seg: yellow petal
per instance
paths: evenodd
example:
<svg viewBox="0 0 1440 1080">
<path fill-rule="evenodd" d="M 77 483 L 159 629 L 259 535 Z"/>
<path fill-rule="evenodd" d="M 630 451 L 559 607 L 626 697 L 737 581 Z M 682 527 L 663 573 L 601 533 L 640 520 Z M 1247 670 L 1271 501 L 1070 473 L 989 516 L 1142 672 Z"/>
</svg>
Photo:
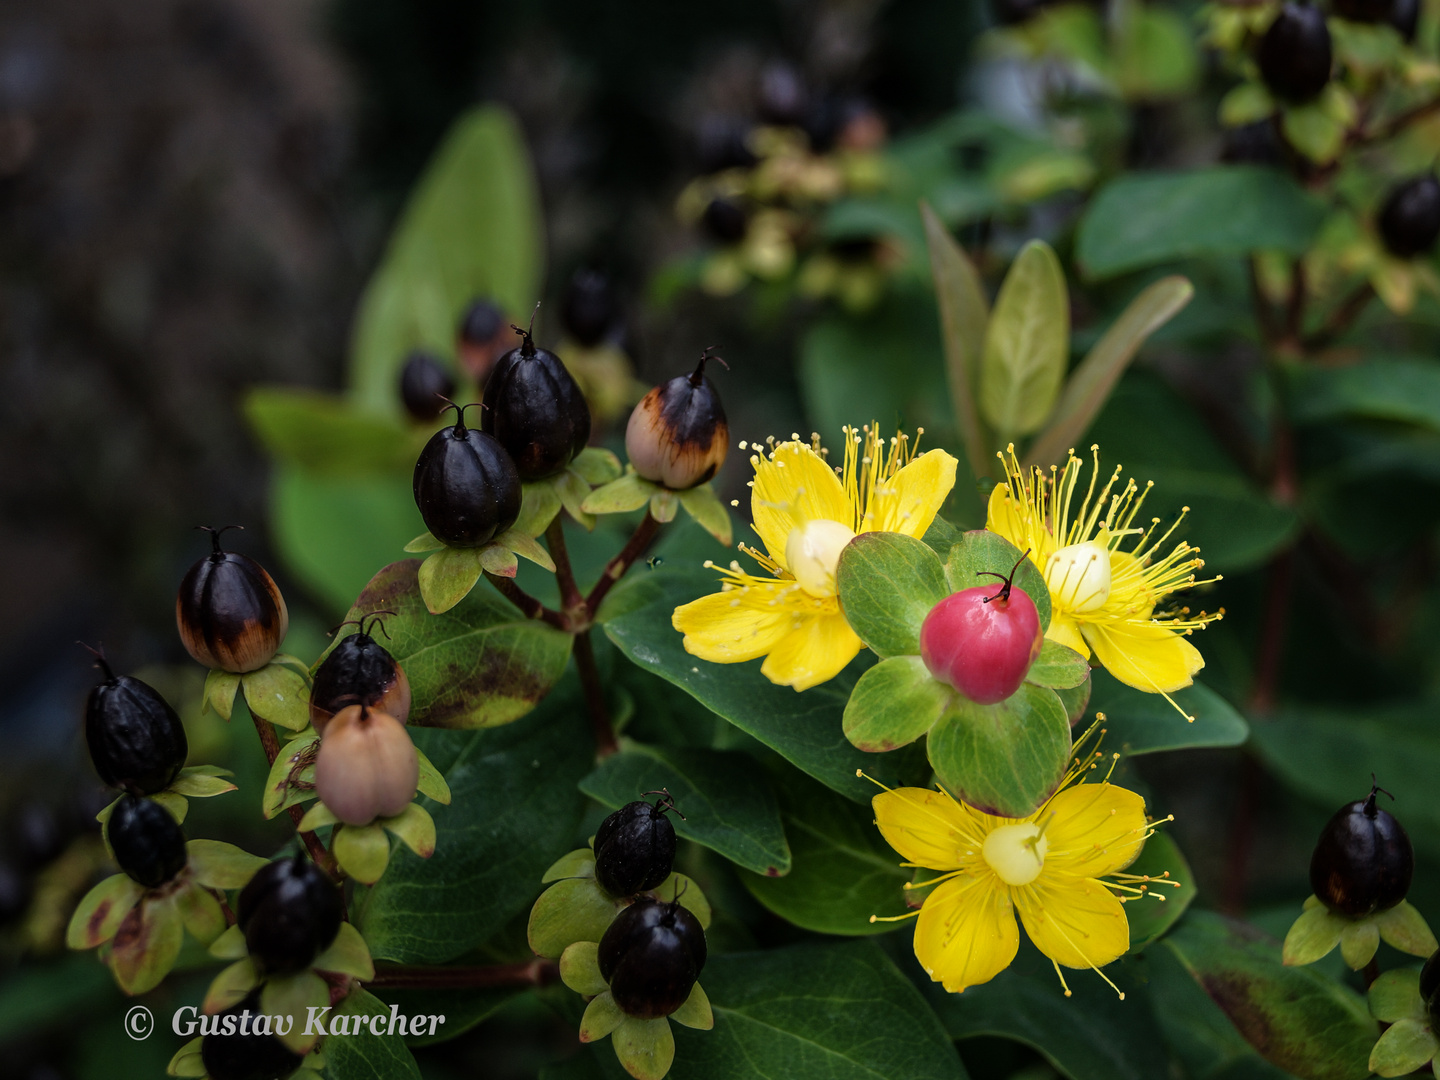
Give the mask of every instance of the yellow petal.
<svg viewBox="0 0 1440 1080">
<path fill-rule="evenodd" d="M 795 615 L 776 598 L 783 589 L 794 583 L 777 581 L 717 592 L 676 608 L 672 616 L 672 626 L 685 635 L 684 647 L 693 655 L 715 663 L 733 663 L 751 660 L 769 653 L 791 630 Z M 777 599 L 774 605 L 766 605 L 769 599 Z"/>
<path fill-rule="evenodd" d="M 1015 903 L 1028 935 L 1039 950 L 1054 961 L 1071 968 L 1102 967 L 1124 954 L 1129 948 L 1128 922 L 1122 904 L 1110 890 L 1091 879 L 1060 878 L 1050 873 L 1047 859 L 1046 872 L 1032 885 L 1015 889 Z"/>
<path fill-rule="evenodd" d="M 939 870 L 951 870 L 959 867 L 963 851 L 977 851 L 983 844 L 986 830 L 980 822 L 985 816 L 964 807 L 945 793 L 931 789 L 909 787 L 885 791 L 871 799 L 876 822 L 885 840 L 909 862 Z"/>
<path fill-rule="evenodd" d="M 988 503 L 986 529 L 1000 536 L 1022 550 L 1030 545 L 1028 531 L 1013 499 L 1008 484 L 999 484 L 992 490 Z"/>
<path fill-rule="evenodd" d="M 1081 633 L 1079 625 L 1073 618 L 1058 609 L 1052 608 L 1051 622 L 1045 636 L 1049 639 L 1070 648 L 1088 659 L 1090 655 L 1090 650 Z"/>
<path fill-rule="evenodd" d="M 990 874 L 980 878 L 959 878 L 940 884 L 926 900 L 917 920 L 914 942 L 915 955 L 933 981 L 941 982 L 948 992 L 962 992 L 969 986 L 988 982 L 1012 963 L 1018 948 L 1018 930 L 1008 890 Z"/>
<path fill-rule="evenodd" d="M 905 465 L 888 481 L 881 480 L 870 499 L 865 518 L 856 532 L 875 531 L 897 532 L 914 537 L 923 536 L 954 486 L 958 460 L 942 450 L 931 450 Z"/>
<path fill-rule="evenodd" d="M 788 569 L 785 557 L 787 539 L 793 528 L 817 518 L 838 521 L 854 530 L 855 512 L 839 480 L 830 466 L 806 444 L 788 441 L 776 447 L 773 457 L 755 454 L 756 472 L 752 493 L 752 515 L 754 527 L 772 559 L 783 568 Z"/>
<path fill-rule="evenodd" d="M 834 678 L 858 653 L 863 644 L 838 609 L 838 603 L 831 598 L 828 604 L 836 610 L 833 614 L 798 614 L 790 616 L 789 629 L 772 647 L 761 671 L 771 682 L 801 691 Z"/>
<path fill-rule="evenodd" d="M 1172 692 L 1193 684 L 1192 676 L 1205 665 L 1199 652 L 1180 634 L 1156 622 L 1084 623 L 1081 628 L 1086 640 L 1094 650 L 1096 658 L 1118 680 L 1138 689 L 1149 692 Z"/>
<path fill-rule="evenodd" d="M 1049 844 L 1045 859 L 1045 874 L 1099 877 L 1122 869 L 1135 860 L 1143 846 L 1147 825 L 1144 799 L 1135 792 L 1107 783 L 1086 783 L 1073 786 L 1058 793 L 1035 818 L 1044 825 Z"/>
</svg>

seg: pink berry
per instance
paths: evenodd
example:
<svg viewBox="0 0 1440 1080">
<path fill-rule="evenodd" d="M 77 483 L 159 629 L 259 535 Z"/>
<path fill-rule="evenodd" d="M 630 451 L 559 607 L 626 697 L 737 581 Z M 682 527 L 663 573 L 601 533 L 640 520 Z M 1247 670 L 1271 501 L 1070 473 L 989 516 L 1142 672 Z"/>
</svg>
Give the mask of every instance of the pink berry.
<svg viewBox="0 0 1440 1080">
<path fill-rule="evenodd" d="M 1007 699 L 1017 691 L 1042 648 L 1043 640 L 1037 608 L 1024 590 L 1013 585 L 1014 569 L 999 592 L 991 593 L 991 586 L 978 586 L 947 596 L 930 611 L 921 627 L 921 656 L 930 674 L 978 704 L 993 704 Z"/>
</svg>

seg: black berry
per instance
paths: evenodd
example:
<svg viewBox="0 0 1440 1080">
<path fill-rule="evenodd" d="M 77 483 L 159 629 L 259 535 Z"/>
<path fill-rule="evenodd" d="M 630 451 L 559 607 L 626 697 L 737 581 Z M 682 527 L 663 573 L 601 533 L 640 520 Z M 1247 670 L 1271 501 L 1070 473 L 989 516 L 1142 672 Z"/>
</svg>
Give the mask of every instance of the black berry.
<svg viewBox="0 0 1440 1080">
<path fill-rule="evenodd" d="M 1021 24 L 1030 20 L 1053 0 L 991 0 L 991 9 L 997 23 L 1008 26 Z"/>
<path fill-rule="evenodd" d="M 1404 829 L 1395 817 L 1376 805 L 1377 786 L 1365 799 L 1350 803 L 1335 813 L 1323 830 L 1313 854 L 1310 869 L 1310 882 L 1316 896 L 1334 912 L 1353 917 L 1360 917 L 1391 908 L 1403 901 L 1410 885 L 1414 867 L 1413 849 Z"/>
<path fill-rule="evenodd" d="M 437 357 L 429 353 L 417 350 L 410 354 L 401 370 L 400 391 L 404 407 L 417 421 L 428 422 L 438 418 L 444 410 L 447 400 L 455 394 L 455 380 Z"/>
<path fill-rule="evenodd" d="M 522 498 L 521 478 L 511 457 L 496 439 L 482 431 L 464 426 L 464 410 L 458 407 L 456 424 L 433 435 L 418 458 L 413 475 L 413 494 L 428 531 L 450 546 L 472 547 L 484 544 L 513 525 L 519 516 Z"/>
<path fill-rule="evenodd" d="M 644 896 L 619 913 L 604 934 L 598 948 L 598 965 L 618 1006 L 629 1016 L 650 1019 L 671 1015 L 687 1000 L 705 963 L 707 952 L 704 930 L 694 915 L 676 901 L 666 903 Z"/>
<path fill-rule="evenodd" d="M 595 835 L 596 880 L 611 896 L 626 897 L 659 886 L 672 872 L 676 848 L 676 838 L 673 827 L 664 814 L 676 807 L 667 793 L 660 793 L 664 796 L 653 804 L 643 801 L 632 802 L 608 816 L 601 824 Z"/>
<path fill-rule="evenodd" d="M 1391 253 L 1402 258 L 1410 258 L 1432 249 L 1440 235 L 1440 183 L 1434 174 L 1426 174 L 1406 181 L 1396 186 L 1388 195 L 1379 213 L 1378 223 L 1383 242 Z"/>
<path fill-rule="evenodd" d="M 505 328 L 503 313 L 499 307 L 488 299 L 480 298 L 473 301 L 462 316 L 457 331 L 457 355 L 464 366 L 477 381 L 484 383 L 502 347 L 502 334 Z"/>
<path fill-rule="evenodd" d="M 1432 1032 L 1440 1029 L 1440 949 L 1428 958 L 1421 971 L 1419 981 L 1419 992 L 1426 1006 Z"/>
<path fill-rule="evenodd" d="M 1332 62 L 1331 37 L 1322 11 L 1316 6 L 1287 2 L 1264 34 L 1259 44 L 1258 61 L 1263 81 L 1276 96 L 1295 104 L 1307 102 L 1317 96 L 1329 80 Z"/>
<path fill-rule="evenodd" d="M 310 698 L 311 725 L 322 735 L 326 724 L 334 714 L 349 705 L 365 705 L 393 716 L 403 724 L 408 721 L 411 699 L 410 687 L 404 671 L 389 651 L 363 625 L 359 631 L 342 639 L 320 664 L 314 674 Z M 379 622 L 378 617 L 369 624 L 372 630 Z"/>
<path fill-rule="evenodd" d="M 708 204 L 702 216 L 701 223 L 709 234 L 716 240 L 724 244 L 737 243 L 745 237 L 748 226 L 748 216 L 744 208 L 732 200 L 716 198 Z"/>
<path fill-rule="evenodd" d="M 678 376 L 651 390 L 632 412 L 626 428 L 626 451 L 638 475 L 674 490 L 685 490 L 709 480 L 723 463 L 728 451 L 728 422 L 717 390 L 704 373 L 705 362 L 710 358 L 708 349 L 693 372 Z"/>
<path fill-rule="evenodd" d="M 753 124 L 744 118 L 733 114 L 709 114 L 700 121 L 696 136 L 696 154 L 699 171 L 704 175 L 735 168 L 748 168 L 756 164 L 758 159 L 748 143 Z"/>
<path fill-rule="evenodd" d="M 1394 0 L 1388 21 L 1401 35 L 1404 41 L 1408 43 L 1414 43 L 1416 35 L 1420 5 L 1420 0 Z"/>
<path fill-rule="evenodd" d="M 1331 8 L 1334 14 L 1347 20 L 1355 22 L 1376 23 L 1390 20 L 1393 14 L 1394 0 L 1331 0 Z"/>
<path fill-rule="evenodd" d="M 89 752 L 97 773 L 106 784 L 137 794 L 153 794 L 169 786 L 182 769 L 188 753 L 187 739 L 181 719 L 155 689 L 131 676 L 115 676 L 102 654 L 97 654 L 98 663 L 106 679 L 91 690 L 86 705 L 85 732 Z"/>
<path fill-rule="evenodd" d="M 219 539 L 224 530 L 205 529 L 212 535 L 213 552 L 193 565 L 181 583 L 176 606 L 176 617 L 181 640 L 193 658 L 204 666 L 239 673 L 257 670 L 270 661 L 288 631 L 288 610 L 277 586 L 261 565 L 244 555 L 222 550 Z"/>
<path fill-rule="evenodd" d="M 578 343 L 588 348 L 599 344 L 618 320 L 620 313 L 617 299 L 609 277 L 598 270 L 581 268 L 572 276 L 561 298 L 561 320 L 566 333 Z"/>
<path fill-rule="evenodd" d="M 588 443 L 591 419 L 588 406 L 576 382 L 555 353 L 536 347 L 528 331 L 518 330 L 524 342 L 500 358 L 485 388 L 482 427 L 509 453 L 522 481 L 543 479 L 562 471 Z"/>
<path fill-rule="evenodd" d="M 272 1034 L 255 1034 L 248 1024 L 242 1024 L 248 1011 L 250 1024 L 260 1015 L 260 997 L 258 989 L 241 1002 L 215 1017 L 214 1022 L 223 1033 L 204 1036 L 201 1045 L 201 1059 L 210 1080 L 285 1080 L 298 1069 L 304 1058 L 294 1053 Z M 247 1032 L 241 1035 L 242 1025 Z"/>
<path fill-rule="evenodd" d="M 249 957 L 267 974 L 285 974 L 303 970 L 335 940 L 342 918 L 342 903 L 339 889 L 317 865 L 300 855 L 272 862 L 257 872 L 238 896 L 237 921 L 245 935 Z"/>
<path fill-rule="evenodd" d="M 184 833 L 170 812 L 153 800 L 125 793 L 117 802 L 107 823 L 106 834 L 117 862 L 122 870 L 138 883 L 148 888 L 154 888 L 171 880 L 186 866 L 187 858 Z"/>
</svg>

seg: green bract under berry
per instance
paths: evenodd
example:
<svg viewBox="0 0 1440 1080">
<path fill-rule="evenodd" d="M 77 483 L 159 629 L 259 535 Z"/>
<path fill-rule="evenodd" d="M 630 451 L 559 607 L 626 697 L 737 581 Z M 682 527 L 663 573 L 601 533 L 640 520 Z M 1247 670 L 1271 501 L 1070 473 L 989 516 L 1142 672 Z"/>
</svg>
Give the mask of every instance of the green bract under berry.
<svg viewBox="0 0 1440 1080">
<path fill-rule="evenodd" d="M 620 912 L 603 935 L 597 955 L 600 970 L 617 1005 L 629 1016 L 648 1020 L 669 1015 L 685 1004 L 708 957 L 704 931 L 696 917 L 676 901 L 667 903 L 644 896 Z"/>
<path fill-rule="evenodd" d="M 180 718 L 159 693 L 142 681 L 130 676 L 115 676 L 102 653 L 97 653 L 97 661 L 106 679 L 91 690 L 87 700 L 85 726 L 87 744 L 96 772 L 106 784 L 136 794 L 153 794 L 169 786 L 183 768 L 188 752 L 187 738 Z"/>
<path fill-rule="evenodd" d="M 588 443 L 591 421 L 589 408 L 576 382 L 555 353 L 536 347 L 528 330 L 517 329 L 524 342 L 500 358 L 485 387 L 482 426 L 509 453 L 522 480 L 531 481 L 546 478 L 562 471 Z"/>
<path fill-rule="evenodd" d="M 201 1059 L 210 1080 L 284 1080 L 298 1069 L 305 1058 L 292 1052 L 277 1038 L 268 1032 L 257 1034 L 250 1025 L 260 1017 L 260 993 L 256 991 L 237 1004 L 209 1020 L 213 1034 L 205 1034 L 201 1044 Z M 267 1029 L 270 1023 L 268 1019 L 264 1023 Z"/>
<path fill-rule="evenodd" d="M 1308 4 L 1286 2 L 1261 39 L 1257 58 L 1263 81 L 1274 95 L 1293 104 L 1302 104 L 1315 98 L 1329 81 L 1333 57 L 1331 39 L 1323 11 Z"/>
<path fill-rule="evenodd" d="M 630 462 L 640 476 L 674 490 L 684 490 L 710 480 L 726 458 L 729 440 L 728 422 L 718 392 L 704 373 L 705 363 L 711 358 L 707 349 L 693 373 L 678 376 L 651 390 L 633 410 L 627 424 L 625 443 Z"/>
<path fill-rule="evenodd" d="M 220 535 L 227 530 L 203 528 L 211 533 L 213 552 L 193 565 L 181 583 L 176 604 L 176 618 L 181 640 L 193 658 L 204 666 L 243 674 L 260 668 L 271 660 L 288 631 L 288 611 L 277 585 L 261 565 L 242 554 L 221 550 Z"/>
<path fill-rule="evenodd" d="M 310 696 L 310 718 L 317 732 L 323 735 L 326 724 L 335 713 L 350 705 L 364 705 L 390 715 L 404 725 L 408 720 L 411 703 L 411 689 L 404 671 L 390 652 L 363 627 L 359 632 L 345 637 L 334 648 L 315 671 Z M 376 617 L 369 625 L 372 630 L 381 621 Z"/>
<path fill-rule="evenodd" d="M 148 888 L 154 888 L 173 880 L 188 863 L 185 838 L 181 828 L 169 811 L 153 800 L 126 793 L 115 805 L 107 824 L 106 835 L 121 870 L 138 883 Z"/>
<path fill-rule="evenodd" d="M 452 547 L 478 547 L 512 526 L 518 518 L 522 501 L 521 478 L 511 457 L 495 438 L 464 425 L 464 408 L 456 407 L 457 417 L 454 427 L 445 428 L 433 435 L 417 459 L 412 482 L 414 498 L 429 532 Z"/>
<path fill-rule="evenodd" d="M 608 816 L 597 829 L 594 842 L 596 880 L 611 896 L 626 897 L 657 887 L 671 875 L 676 849 L 676 836 L 672 825 L 664 814 L 677 808 L 667 792 L 647 792 L 664 796 L 653 804 L 641 800 L 630 803 Z"/>
<path fill-rule="evenodd" d="M 245 935 L 248 954 L 259 970 L 269 974 L 287 974 L 307 968 L 317 955 L 335 940 L 342 918 L 342 899 L 338 888 L 319 867 L 301 854 L 271 863 L 257 872 L 239 895 L 236 921 Z"/>
<path fill-rule="evenodd" d="M 440 416 L 455 391 L 454 379 L 438 358 L 427 352 L 416 350 L 409 355 L 402 369 L 400 379 L 400 391 L 403 404 L 412 417 L 421 422 L 433 421 Z"/>
<path fill-rule="evenodd" d="M 1408 836 L 1396 817 L 1376 805 L 1376 794 L 1381 791 L 1376 785 L 1365 799 L 1350 803 L 1335 813 L 1322 831 L 1311 859 L 1310 882 L 1316 896 L 1334 912 L 1352 917 L 1361 917 L 1394 907 L 1406 897 L 1413 875 L 1414 855 Z"/>
</svg>

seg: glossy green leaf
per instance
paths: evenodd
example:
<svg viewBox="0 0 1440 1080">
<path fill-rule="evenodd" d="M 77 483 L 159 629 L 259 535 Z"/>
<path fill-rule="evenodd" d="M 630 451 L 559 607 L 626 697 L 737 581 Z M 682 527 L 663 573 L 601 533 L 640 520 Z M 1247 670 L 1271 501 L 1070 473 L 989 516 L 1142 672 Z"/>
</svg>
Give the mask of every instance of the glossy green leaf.
<svg viewBox="0 0 1440 1080">
<path fill-rule="evenodd" d="M 869 802 L 872 786 L 855 776 L 858 768 L 895 787 L 915 778 L 920 759 L 905 751 L 880 756 L 868 755 L 849 745 L 842 729 L 842 711 L 865 660 L 864 655 L 832 681 L 802 692 L 771 684 L 760 672 L 760 661 L 723 665 L 700 660 L 685 652 L 682 635 L 670 627 L 672 609 L 718 587 L 713 572 L 672 568 L 667 564 L 642 575 L 631 575 L 613 590 L 606 605 L 615 615 L 604 624 L 607 636 L 632 662 L 683 689 L 714 712 L 774 750 L 806 772 L 857 802 Z"/>
<path fill-rule="evenodd" d="M 1076 257 L 1088 275 L 1100 279 L 1138 268 L 1197 256 L 1236 256 L 1267 248 L 1297 255 L 1308 249 L 1324 216 L 1323 206 L 1281 171 L 1251 165 L 1229 165 L 1167 173 L 1147 172 L 1121 176 L 1099 191 L 1079 224 Z"/>
<path fill-rule="evenodd" d="M 1249 737 L 1250 727 L 1236 709 L 1216 693 L 1199 682 L 1171 695 L 1184 713 L 1196 717 L 1192 723 L 1162 695 L 1141 691 L 1121 683 L 1101 668 L 1094 668 L 1092 674 L 1091 714 L 1105 714 L 1104 726 L 1107 732 L 1103 749 L 1133 755 L 1186 748 L 1239 746 Z"/>
<path fill-rule="evenodd" d="M 862 640 L 880 657 L 919 655 L 920 628 L 932 607 L 951 592 L 945 576 L 944 564 L 924 541 L 897 533 L 873 532 L 859 535 L 843 549 L 836 573 L 841 603 L 849 623 Z"/>
<path fill-rule="evenodd" d="M 939 781 L 966 803 L 1002 816 L 1021 817 L 1029 814 L 1059 784 L 1069 759 L 1072 736 L 1065 710 L 1052 690 L 1023 682 L 1019 690 L 1004 702 L 982 706 L 956 695 L 949 709 L 931 731 L 926 748 Z"/>
<path fill-rule="evenodd" d="M 1067 366 L 1069 343 L 1069 300 L 1063 271 L 1053 250 L 1042 241 L 1032 240 L 1022 249 L 1005 277 L 986 329 L 979 380 L 980 411 L 1002 441 L 1038 431 L 1054 407 Z"/>
<path fill-rule="evenodd" d="M 734 1080 L 738 1077 L 824 1077 L 828 1080 L 963 1080 L 966 1075 L 948 1035 L 910 982 L 872 942 L 800 945 L 773 951 L 718 955 L 707 963 L 702 980 L 715 1016 L 712 1032 L 676 1027 L 674 1077 L 695 1080 Z"/>
<path fill-rule="evenodd" d="M 541 888 L 540 878 L 548 866 L 573 845 L 584 801 L 575 786 L 593 766 L 593 742 L 574 684 L 564 684 L 527 718 L 501 728 L 474 732 L 412 731 L 417 743 L 444 774 L 454 797 L 450 807 L 427 804 L 437 827 L 436 853 L 426 861 L 399 846 L 385 875 L 362 899 L 356 919 L 375 958 L 404 963 L 442 963 L 487 940 L 496 928 L 527 909 Z"/>
<path fill-rule="evenodd" d="M 668 816 L 678 835 L 712 849 L 745 869 L 775 877 L 789 872 L 791 859 L 774 794 L 752 756 L 739 752 L 646 745 L 628 743 L 622 752 L 606 758 L 580 785 L 582 791 L 614 810 L 641 797 L 644 792 L 667 788 L 684 817 Z"/>
<path fill-rule="evenodd" d="M 346 1035 L 326 1038 L 323 1048 L 327 1064 L 325 1075 L 336 1080 L 353 1077 L 369 1080 L 420 1080 L 421 1073 L 402 1036 L 390 1033 L 391 1010 L 369 992 L 357 988 L 324 1020 L 327 1030 L 334 1030 L 333 1026 L 341 1017 L 346 1021 Z"/>
<path fill-rule="evenodd" d="M 930 730 L 950 705 L 955 692 L 932 677 L 920 656 L 897 656 L 884 660 L 865 671 L 857 682 L 845 707 L 843 721 L 845 734 L 852 744 L 868 752 L 886 752 L 911 743 Z"/>
<path fill-rule="evenodd" d="M 796 776 L 776 789 L 792 855 L 791 873 L 777 878 L 742 871 L 740 877 L 749 891 L 764 907 L 795 925 L 815 932 L 851 936 L 889 932 L 897 927 L 894 923 L 871 922 L 871 916 L 894 916 L 906 912 L 904 886 L 910 880 L 910 871 L 901 868 L 902 857 L 886 844 L 875 825 L 870 806 L 859 807 L 811 779 Z M 872 793 L 881 789 L 870 783 Z"/>
<path fill-rule="evenodd" d="M 1288 373 L 1293 419 L 1301 423 L 1318 423 L 1341 417 L 1359 417 L 1419 425 L 1433 431 L 1440 431 L 1440 367 L 1431 359 L 1377 359 L 1349 366 L 1329 367 L 1295 365 Z"/>
<path fill-rule="evenodd" d="M 1021 559 L 1022 552 L 997 534 L 984 530 L 972 530 L 964 534 L 959 543 L 951 548 L 945 566 L 946 578 L 953 593 L 980 586 L 993 585 L 996 593 L 1014 568 L 1013 585 L 1025 591 L 1035 605 L 1042 632 L 1048 629 L 1051 617 L 1050 593 L 1042 575 L 1031 559 Z"/>
<path fill-rule="evenodd" d="M 978 376 L 989 313 L 989 303 L 978 271 L 929 205 L 922 201 L 921 210 L 940 318 L 951 406 L 972 474 L 983 475 L 989 468 L 988 435 L 981 426 L 976 399 Z"/>
<path fill-rule="evenodd" d="M 1360 1080 L 1369 1075 L 1368 1058 L 1379 1032 L 1362 997 L 1309 967 L 1283 967 L 1279 943 L 1241 923 L 1209 913 L 1193 912 L 1157 946 L 1171 951 L 1224 1012 L 1246 1040 L 1272 1064 L 1309 1080 Z"/>
<path fill-rule="evenodd" d="M 491 727 L 509 723 L 532 709 L 551 689 L 564 671 L 573 638 L 537 620 L 527 619 L 485 582 L 443 615 L 430 615 L 418 587 L 419 560 L 407 560 L 389 565 L 374 576 L 355 601 L 348 618 L 384 609 L 396 612 L 385 621 L 387 647 L 406 672 L 413 694 L 411 725 L 456 728 Z"/>
<path fill-rule="evenodd" d="M 356 319 L 351 358 L 351 387 L 355 400 L 368 409 L 399 414 L 395 380 L 407 353 L 416 346 L 452 356 L 457 322 L 471 299 L 488 296 L 512 316 L 527 313 L 538 295 L 544 247 L 538 197 L 521 133 L 508 112 L 492 106 L 480 106 L 458 118 L 409 198 L 380 265 L 367 286 Z"/>
<path fill-rule="evenodd" d="M 1139 857 L 1124 872 L 1131 875 L 1155 877 L 1163 883 L 1148 885 L 1148 894 L 1142 898 L 1126 900 L 1125 909 L 1130 932 L 1131 952 L 1138 952 L 1155 941 L 1182 917 L 1198 892 L 1193 873 L 1183 854 L 1168 832 L 1158 831 L 1148 839 Z M 1162 882 L 1177 882 L 1177 888 Z"/>
<path fill-rule="evenodd" d="M 243 407 L 247 421 L 266 450 L 274 457 L 318 474 L 393 474 L 408 476 L 429 434 L 392 413 L 368 412 L 344 398 L 307 389 L 280 386 L 253 388 L 246 396 Z"/>
</svg>

